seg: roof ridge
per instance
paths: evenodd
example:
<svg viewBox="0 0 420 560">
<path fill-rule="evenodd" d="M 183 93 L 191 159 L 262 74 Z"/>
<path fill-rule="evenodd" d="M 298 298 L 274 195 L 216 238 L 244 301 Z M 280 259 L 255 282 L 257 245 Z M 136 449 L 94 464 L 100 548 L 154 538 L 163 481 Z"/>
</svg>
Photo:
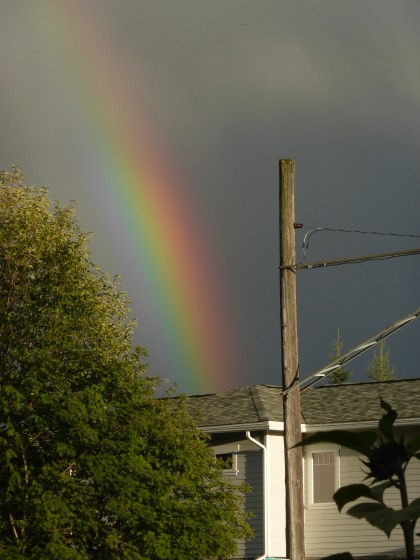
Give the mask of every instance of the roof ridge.
<svg viewBox="0 0 420 560">
<path fill-rule="evenodd" d="M 254 385 L 255 386 L 249 386 L 248 388 L 251 396 L 252 402 L 253 404 L 259 420 L 261 420 L 261 418 L 259 412 L 259 408 L 256 401 L 258 396 L 254 395 L 253 387 L 254 388 L 258 387 Z"/>
<path fill-rule="evenodd" d="M 382 385 L 389 385 L 399 383 L 420 381 L 420 378 L 405 378 L 401 379 L 395 379 L 380 381 L 359 381 L 339 383 L 331 383 L 324 385 L 309 387 L 311 390 L 330 389 L 337 389 L 345 387 L 364 386 L 373 386 L 381 384 Z"/>
<path fill-rule="evenodd" d="M 261 389 L 265 385 L 254 385 L 249 387 L 249 388 L 254 405 L 257 412 L 258 417 L 260 421 L 266 421 L 270 419 L 271 415 L 270 409 L 261 393 Z"/>
</svg>

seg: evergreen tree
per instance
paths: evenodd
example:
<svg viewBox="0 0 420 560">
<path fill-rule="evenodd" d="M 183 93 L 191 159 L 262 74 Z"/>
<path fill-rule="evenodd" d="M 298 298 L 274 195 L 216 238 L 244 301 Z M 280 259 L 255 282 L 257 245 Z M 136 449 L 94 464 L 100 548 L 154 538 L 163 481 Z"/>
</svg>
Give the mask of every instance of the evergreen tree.
<svg viewBox="0 0 420 560">
<path fill-rule="evenodd" d="M 328 376 L 329 382 L 331 384 L 336 384 L 343 383 L 347 382 L 351 374 L 350 370 L 345 370 L 341 367 L 340 367 Z M 340 337 L 339 329 L 337 329 L 337 336 L 332 342 L 331 346 L 332 352 L 330 355 L 331 362 L 337 360 L 341 355 L 344 342 Z"/>
<path fill-rule="evenodd" d="M 368 375 L 371 380 L 376 381 L 387 381 L 391 380 L 395 378 L 395 368 L 391 365 L 390 358 L 390 353 L 386 349 L 386 344 L 384 340 L 381 340 L 378 344 L 377 349 L 374 353 L 374 357 L 368 366 Z"/>
<path fill-rule="evenodd" d="M 144 349 L 132 347 L 133 322 L 129 320 L 129 309 L 126 295 L 118 289 L 118 279 L 108 278 L 92 261 L 88 246 L 88 235 L 79 227 L 74 206 L 51 205 L 47 190 L 24 186 L 20 172 L 14 168 L 0 175 L 0 560 L 19 560 L 153 560 L 222 557 L 234 554 L 236 539 L 250 534 L 241 505 L 242 493 L 225 482 L 221 471 L 203 436 L 187 413 L 184 399 L 156 399 L 159 380 L 147 376 Z"/>
</svg>

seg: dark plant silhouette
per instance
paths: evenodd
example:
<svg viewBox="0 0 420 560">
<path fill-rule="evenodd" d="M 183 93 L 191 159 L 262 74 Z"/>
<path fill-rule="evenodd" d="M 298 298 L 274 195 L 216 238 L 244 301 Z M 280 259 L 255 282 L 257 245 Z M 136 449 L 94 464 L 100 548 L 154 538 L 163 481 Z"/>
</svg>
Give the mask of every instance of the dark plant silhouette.
<svg viewBox="0 0 420 560">
<path fill-rule="evenodd" d="M 327 432 L 320 432 L 307 436 L 300 445 L 328 442 L 346 447 L 364 455 L 366 459 L 361 461 L 367 470 L 365 480 L 371 479 L 370 484 L 350 484 L 339 489 L 334 495 L 334 499 L 340 511 L 349 503 L 364 497 L 370 500 L 352 506 L 347 511 L 348 515 L 361 519 L 365 519 L 373 526 L 381 530 L 389 537 L 396 526 L 401 526 L 404 536 L 407 560 L 414 560 L 414 534 L 417 521 L 420 517 L 420 497 L 409 502 L 405 473 L 409 462 L 413 459 L 420 460 L 420 436 L 415 437 L 406 443 L 403 438 L 396 439 L 394 433 L 394 424 L 398 414 L 390 405 L 381 399 L 381 407 L 385 411 L 379 423 L 379 433 L 372 431 L 366 431 L 357 433 L 338 430 Z M 392 486 L 399 491 L 401 503 L 401 509 L 395 509 L 387 506 L 384 500 L 384 491 Z M 327 556 L 324 560 L 349 560 L 353 558 L 349 552 Z"/>
</svg>

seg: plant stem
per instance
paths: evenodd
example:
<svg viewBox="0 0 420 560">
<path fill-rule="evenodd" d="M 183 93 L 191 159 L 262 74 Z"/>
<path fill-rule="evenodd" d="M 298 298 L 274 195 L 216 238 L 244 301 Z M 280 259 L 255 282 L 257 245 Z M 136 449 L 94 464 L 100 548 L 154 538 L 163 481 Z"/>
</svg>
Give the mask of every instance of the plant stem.
<svg viewBox="0 0 420 560">
<path fill-rule="evenodd" d="M 19 543 L 19 536 L 16 527 L 15 521 L 13 516 L 11 512 L 9 512 L 9 518 L 14 536 L 17 542 L 18 541 Z"/>
</svg>

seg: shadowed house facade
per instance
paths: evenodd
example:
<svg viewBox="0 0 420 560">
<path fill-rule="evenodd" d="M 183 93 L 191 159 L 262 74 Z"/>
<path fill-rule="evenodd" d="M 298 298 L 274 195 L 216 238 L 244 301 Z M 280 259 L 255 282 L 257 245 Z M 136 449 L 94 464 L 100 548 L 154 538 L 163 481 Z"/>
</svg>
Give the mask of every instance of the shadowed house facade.
<svg viewBox="0 0 420 560">
<path fill-rule="evenodd" d="M 209 444 L 217 455 L 224 460 L 225 474 L 233 484 L 248 483 L 253 490 L 246 496 L 245 508 L 254 514 L 250 522 L 256 537 L 250 541 L 238 542 L 237 558 L 245 559 L 286 558 L 286 515 L 284 433 L 281 387 L 265 385 L 255 385 L 222 393 L 192 396 L 188 400 L 189 407 L 200 428 L 210 436 Z M 363 521 L 339 513 L 332 497 L 336 489 L 351 483 L 362 482 L 364 478 L 360 457 L 353 451 L 337 445 L 319 444 L 303 447 L 305 524 L 305 550 L 307 558 L 317 558 L 330 554 L 347 551 L 358 557 L 383 557 L 395 555 L 404 550 L 403 535 L 398 526 L 388 540 L 382 532 Z M 323 430 L 342 429 L 355 431 L 376 429 L 383 412 L 380 406 L 380 397 L 398 411 L 396 430 L 408 438 L 420 433 L 420 379 L 374 383 L 354 383 L 308 388 L 301 393 L 301 427 L 303 435 Z M 410 500 L 420 496 L 420 462 L 414 459 L 410 464 L 407 472 Z M 387 489 L 386 500 L 391 507 L 400 508 L 397 493 Z"/>
</svg>

